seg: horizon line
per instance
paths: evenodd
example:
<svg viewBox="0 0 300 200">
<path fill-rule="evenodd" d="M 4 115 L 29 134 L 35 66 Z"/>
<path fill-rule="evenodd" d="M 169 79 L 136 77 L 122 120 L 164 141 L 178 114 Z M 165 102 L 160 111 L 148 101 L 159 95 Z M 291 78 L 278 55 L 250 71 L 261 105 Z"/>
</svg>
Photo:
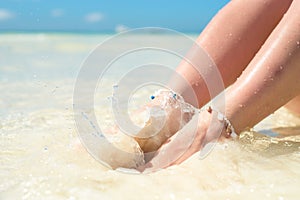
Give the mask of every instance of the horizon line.
<svg viewBox="0 0 300 200">
<path fill-rule="evenodd" d="M 1 30 L 0 28 L 0 34 L 16 34 L 25 33 L 23 34 L 29 33 L 27 34 L 34 33 L 45 33 L 56 34 L 54 33 L 67 34 L 69 33 L 74 34 L 113 34 L 120 33 L 114 30 L 90 30 L 66 29 L 65 30 L 61 29 L 3 29 Z M 182 31 L 173 29 L 176 31 L 181 32 L 187 34 L 200 34 L 200 32 L 196 30 L 182 30 Z M 159 30 L 158 32 L 152 33 L 155 34 L 160 34 Z"/>
</svg>

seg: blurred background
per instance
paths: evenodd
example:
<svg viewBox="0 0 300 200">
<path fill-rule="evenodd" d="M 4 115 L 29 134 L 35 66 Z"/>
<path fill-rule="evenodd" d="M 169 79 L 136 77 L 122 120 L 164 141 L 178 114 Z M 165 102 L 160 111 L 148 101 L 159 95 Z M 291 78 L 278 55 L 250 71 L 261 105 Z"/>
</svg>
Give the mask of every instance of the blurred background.
<svg viewBox="0 0 300 200">
<path fill-rule="evenodd" d="M 0 31 L 3 32 L 107 32 L 105 33 L 117 32 L 131 28 L 135 28 L 149 26 L 161 27 L 173 29 L 183 32 L 194 33 L 199 33 L 217 11 L 226 4 L 229 0 L 208 1 L 204 0 L 175 1 L 143 0 L 119 1 L 91 0 L 83 1 L 61 0 L 0 0 Z"/>
</svg>

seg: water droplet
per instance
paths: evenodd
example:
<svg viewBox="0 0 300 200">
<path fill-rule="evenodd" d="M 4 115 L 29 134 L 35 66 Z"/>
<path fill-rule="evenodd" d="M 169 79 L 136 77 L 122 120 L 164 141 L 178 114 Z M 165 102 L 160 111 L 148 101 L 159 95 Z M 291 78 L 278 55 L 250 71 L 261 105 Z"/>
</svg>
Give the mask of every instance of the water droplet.
<svg viewBox="0 0 300 200">
<path fill-rule="evenodd" d="M 223 114 L 222 114 L 218 112 L 217 119 L 222 122 L 224 119 L 224 118 Z"/>
<path fill-rule="evenodd" d="M 283 68 L 282 64 L 280 67 L 280 70 L 284 69 Z"/>
<path fill-rule="evenodd" d="M 58 86 L 54 86 L 56 87 L 52 90 L 52 94 L 54 94 L 59 87 Z M 46 87 L 46 86 L 45 85 L 45 87 Z"/>
<path fill-rule="evenodd" d="M 113 86 L 113 95 L 112 100 L 114 100 L 115 95 L 116 97 L 117 88 L 118 90 L 118 85 L 116 84 L 114 85 Z"/>
</svg>

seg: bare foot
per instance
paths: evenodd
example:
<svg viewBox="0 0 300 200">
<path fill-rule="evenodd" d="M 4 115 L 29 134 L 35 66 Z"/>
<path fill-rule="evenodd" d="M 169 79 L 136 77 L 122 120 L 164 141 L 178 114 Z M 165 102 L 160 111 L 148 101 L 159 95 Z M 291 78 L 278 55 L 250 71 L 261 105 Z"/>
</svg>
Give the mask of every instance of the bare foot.
<svg viewBox="0 0 300 200">
<path fill-rule="evenodd" d="M 184 102 L 184 99 L 179 95 L 171 91 L 167 90 L 159 90 L 153 97 L 153 101 L 147 106 L 149 114 L 149 117 L 145 124 L 144 128 L 138 133 L 135 139 L 139 144 L 144 153 L 152 152 L 158 150 L 161 145 L 169 138 L 173 135 L 179 130 L 189 121 L 190 121 L 195 112 L 195 108 L 192 106 Z"/>
</svg>

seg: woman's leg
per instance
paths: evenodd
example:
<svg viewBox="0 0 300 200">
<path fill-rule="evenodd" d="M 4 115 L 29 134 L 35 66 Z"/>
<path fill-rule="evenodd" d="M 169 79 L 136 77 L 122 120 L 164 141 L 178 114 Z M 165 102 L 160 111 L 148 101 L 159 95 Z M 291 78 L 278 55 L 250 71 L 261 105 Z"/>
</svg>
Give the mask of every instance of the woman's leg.
<svg viewBox="0 0 300 200">
<path fill-rule="evenodd" d="M 286 14 L 268 38 L 265 43 L 254 58 L 249 64 L 238 80 L 226 91 L 226 115 L 233 125 L 237 134 L 247 127 L 251 127 L 298 95 L 300 94 L 300 1 L 297 0 L 292 3 Z M 199 118 L 194 118 L 175 135 L 170 138 L 159 150 L 151 161 L 146 164 L 144 168 L 150 168 L 147 170 L 153 170 L 175 164 L 179 164 L 201 149 L 206 144 L 217 138 L 220 125 L 223 127 L 224 120 L 214 119 L 212 117 L 213 110 L 206 112 L 200 112 Z M 194 128 L 195 122 L 198 126 L 195 134 Z M 192 138 L 193 140 L 192 144 L 189 143 Z M 223 128 L 225 136 L 227 133 Z M 169 163 L 175 160 L 173 163 Z"/>
<path fill-rule="evenodd" d="M 201 34 L 197 40 L 198 45 L 202 46 L 210 55 L 218 67 L 224 80 L 226 86 L 230 85 L 237 78 L 257 52 L 272 31 L 276 26 L 290 5 L 291 0 L 268 0 L 264 1 L 258 0 L 234 0 L 221 10 L 214 18 Z M 178 131 L 178 127 L 173 125 L 179 116 L 174 116 L 174 112 L 166 112 L 173 117 L 166 116 L 168 120 L 164 123 L 166 127 L 172 126 L 177 128 L 173 128 L 172 131 L 166 131 L 165 127 L 153 137 L 153 132 L 151 126 L 156 126 L 156 123 L 146 123 L 150 125 L 144 128 L 137 136 L 136 140 L 138 141 L 142 149 L 146 152 L 152 151 L 156 149 L 169 137 Z M 193 106 L 201 107 L 210 100 L 210 97 L 204 80 L 198 75 L 196 70 L 191 65 L 183 60 L 177 70 L 179 74 L 186 78 L 193 88 L 198 98 L 199 105 Z M 182 94 L 186 102 L 191 102 L 189 97 L 194 96 L 186 93 L 187 90 L 185 85 L 179 85 L 176 91 Z M 160 98 L 156 98 L 150 103 L 149 107 L 154 107 L 160 104 L 158 100 Z M 145 138 L 138 138 L 143 134 Z M 214 76 L 214 74 L 208 74 L 208 76 Z M 149 137 L 145 137 L 147 134 Z"/>
<path fill-rule="evenodd" d="M 232 122 L 237 131 L 241 131 L 247 127 L 251 127 L 276 110 L 300 94 L 300 9 L 300 1 L 293 1 L 289 9 L 283 18 L 271 34 L 265 43 L 237 81 L 229 89 L 226 94 L 226 113 L 228 117 Z"/>
<path fill-rule="evenodd" d="M 234 82 L 251 60 L 281 19 L 293 0 L 233 0 L 220 11 L 203 31 L 197 40 L 197 44 L 201 46 L 211 57 L 217 66 L 223 78 L 224 83 L 226 87 Z M 201 107 L 208 102 L 211 98 L 205 83 L 203 79 L 189 63 L 182 61 L 177 70 L 191 85 L 198 99 L 198 105 L 193 106 Z M 186 101 L 192 103 L 191 98 L 193 95 L 187 93 L 186 86 L 180 85 L 177 91 L 182 94 Z M 207 74 L 207 76 L 213 76 L 216 74 Z M 209 72 L 209 65 L 207 70 L 203 69 Z"/>
</svg>

